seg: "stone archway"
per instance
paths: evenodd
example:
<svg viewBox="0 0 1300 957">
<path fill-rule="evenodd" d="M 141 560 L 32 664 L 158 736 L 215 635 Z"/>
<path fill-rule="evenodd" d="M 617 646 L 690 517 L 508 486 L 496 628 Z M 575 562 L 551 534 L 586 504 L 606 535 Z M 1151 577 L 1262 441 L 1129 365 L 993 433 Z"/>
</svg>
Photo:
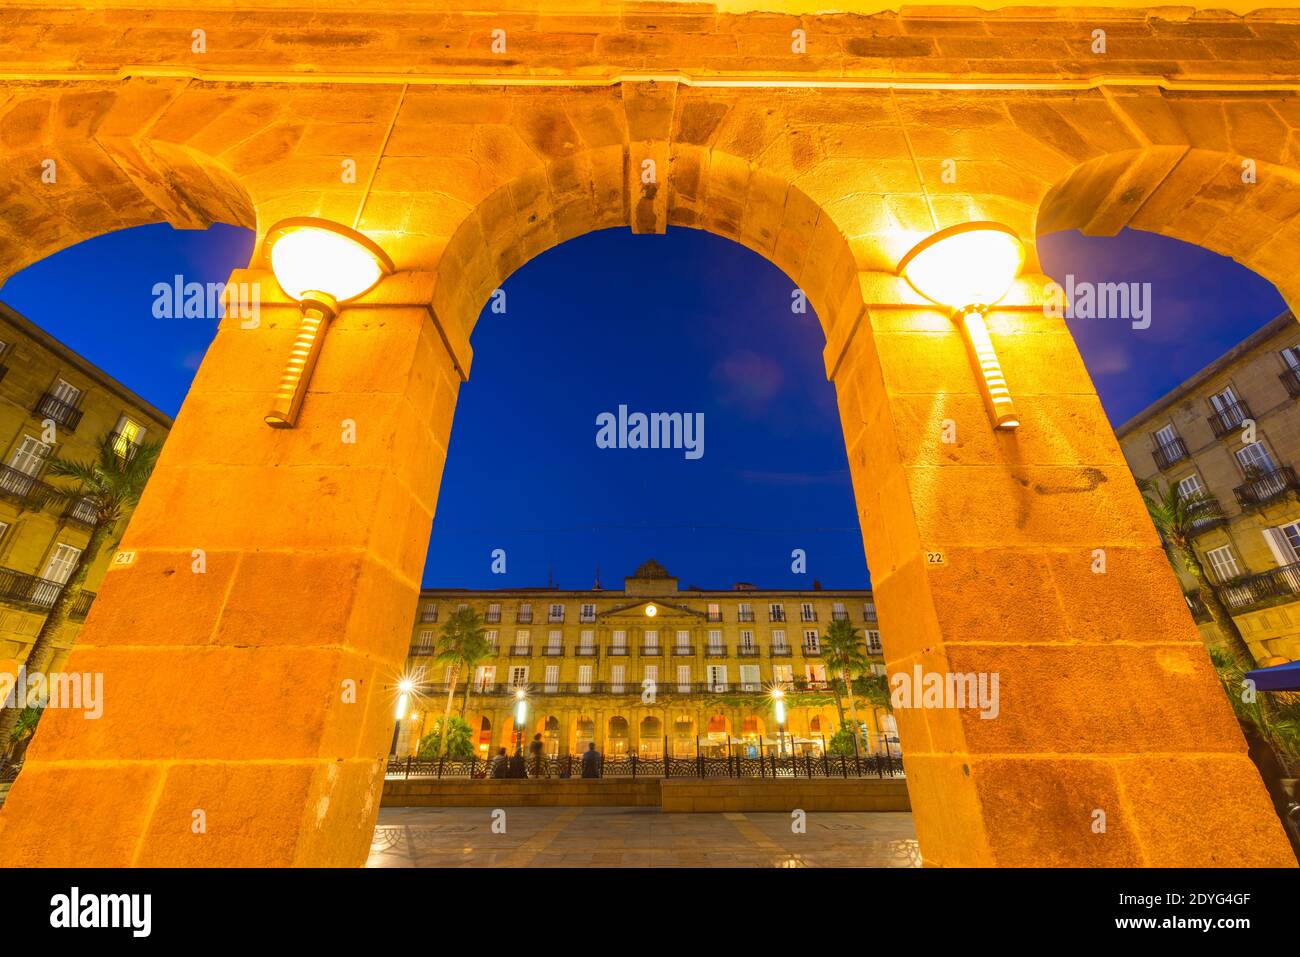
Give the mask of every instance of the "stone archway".
<svg viewBox="0 0 1300 957">
<path fill-rule="evenodd" d="M 1295 301 L 1295 161 L 1265 131 L 1294 128 L 1291 94 L 1265 85 L 1300 78 L 1300 57 L 1279 56 L 1269 34 L 1290 29 L 1261 16 L 1227 45 L 1189 25 L 1162 23 L 1155 54 L 1132 53 L 1119 80 L 1073 59 L 1021 62 L 1014 33 L 989 32 L 1000 13 L 973 13 L 940 31 L 919 18 L 800 19 L 823 45 L 794 83 L 772 60 L 728 61 L 726 37 L 773 30 L 759 11 L 664 20 L 670 52 L 648 50 L 620 9 L 590 18 L 591 45 L 541 64 L 468 59 L 451 77 L 424 47 L 419 19 L 396 17 L 387 77 L 371 55 L 331 36 L 349 22 L 345 9 L 309 30 L 282 9 L 264 23 L 296 37 L 293 62 L 330 64 L 309 76 L 283 72 L 257 48 L 215 48 L 201 71 L 118 20 L 98 31 L 59 30 L 69 12 L 49 10 L 47 64 L 13 64 L 0 117 L 2 168 L 29 171 L 52 143 L 95 144 L 64 150 L 71 179 L 104 188 L 86 205 L 12 177 L 2 185 L 21 207 L 0 237 L 0 274 L 91 234 L 143 221 L 273 223 L 286 215 L 317 215 L 356 225 L 390 251 L 400 271 L 340 314 L 324 347 L 299 428 L 272 433 L 260 420 L 297 329 L 297 306 L 280 295 L 260 258 L 235 278 L 262 283 L 261 325 L 222 323 L 121 547 L 128 556 L 104 583 L 68 667 L 105 673 L 119 703 L 98 723 L 47 715 L 0 819 L 0 861 L 11 864 L 358 864 L 371 841 L 390 723 L 387 690 L 404 655 L 458 391 L 473 364 L 469 337 L 485 298 L 522 262 L 572 236 L 611 225 L 658 233 L 672 225 L 706 229 L 747 245 L 780 266 L 815 306 L 826 341 L 890 671 L 1000 674 L 1000 720 L 952 709 L 898 711 L 920 848 L 929 864 L 1201 864 L 1222 862 L 1223 835 L 1234 836 L 1235 863 L 1290 863 L 1291 857 L 1067 329 L 1044 313 L 1032 242 L 1024 278 L 988 320 L 1024 422 L 1015 436 L 991 432 L 965 349 L 951 322 L 893 275 L 900 257 L 920 237 L 952 223 L 994 218 L 1031 239 L 1035 228 L 1087 223 L 1145 222 L 1169 196 L 1188 201 L 1171 228 L 1227 245 L 1223 230 L 1203 229 L 1216 172 L 1196 180 L 1206 151 L 1251 150 L 1278 180 L 1229 204 L 1259 212 L 1243 235 L 1260 239 L 1252 264 Z M 1033 35 L 1074 50 L 1077 16 L 1036 18 Z M 884 26 L 917 50 L 920 64 L 869 56 Z M 187 841 L 185 823 L 196 806 L 207 810 L 209 834 Z M 544 47 L 546 28 L 509 17 L 509 29 Z M 1241 83 L 1221 84 L 1222 53 L 1236 51 Z M 66 820 L 102 822 L 92 835 L 43 814 L 57 805 Z M 360 444 L 337 441 L 342 420 L 358 422 Z M 206 549 L 207 573 L 188 573 L 193 548 Z M 1076 199 L 1105 199 L 1085 222 Z M 1097 548 L 1109 555 L 1104 577 L 1090 571 Z M 1000 63 L 988 76 L 969 65 L 973 56 Z M 350 184 L 339 173 L 349 158 L 363 174 Z M 1104 835 L 1090 828 L 1097 808 L 1108 812 Z M 956 423 L 958 442 L 943 442 L 941 423 Z M 233 14 L 212 11 L 214 36 Z M 164 19 L 189 13 L 157 2 Z M 1008 62 L 1024 75 L 1001 84 Z"/>
</svg>

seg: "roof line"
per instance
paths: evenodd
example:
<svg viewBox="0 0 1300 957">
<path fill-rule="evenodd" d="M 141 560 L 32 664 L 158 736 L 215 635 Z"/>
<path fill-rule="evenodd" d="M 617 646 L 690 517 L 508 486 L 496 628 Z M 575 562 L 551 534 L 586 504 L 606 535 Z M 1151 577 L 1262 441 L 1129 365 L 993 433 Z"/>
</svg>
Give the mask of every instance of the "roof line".
<svg viewBox="0 0 1300 957">
<path fill-rule="evenodd" d="M 1196 389 L 1207 380 L 1247 352 L 1284 329 L 1288 325 L 1296 325 L 1295 318 L 1290 310 L 1286 310 L 1174 388 L 1128 419 L 1114 430 L 1117 437 L 1122 438 L 1147 419 L 1155 415 Z"/>
</svg>

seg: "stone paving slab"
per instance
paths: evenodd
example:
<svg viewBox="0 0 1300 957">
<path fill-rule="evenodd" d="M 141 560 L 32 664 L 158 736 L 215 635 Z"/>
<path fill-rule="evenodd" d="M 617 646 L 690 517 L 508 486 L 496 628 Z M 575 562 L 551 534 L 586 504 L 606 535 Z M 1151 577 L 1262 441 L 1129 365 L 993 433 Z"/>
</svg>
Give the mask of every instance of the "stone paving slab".
<svg viewBox="0 0 1300 957">
<path fill-rule="evenodd" d="M 921 866 L 911 815 L 903 812 L 809 812 L 804 833 L 794 833 L 789 813 L 728 812 L 724 813 L 664 814 L 654 807 L 522 807 L 509 809 L 422 807 L 381 809 L 367 867 L 904 867 Z"/>
</svg>

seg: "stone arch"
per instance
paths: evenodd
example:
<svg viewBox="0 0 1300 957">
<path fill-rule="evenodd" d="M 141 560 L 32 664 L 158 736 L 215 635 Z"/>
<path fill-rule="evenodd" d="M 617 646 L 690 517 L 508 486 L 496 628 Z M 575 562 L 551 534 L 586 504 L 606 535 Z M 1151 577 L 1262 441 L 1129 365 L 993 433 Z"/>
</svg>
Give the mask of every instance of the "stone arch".
<svg viewBox="0 0 1300 957">
<path fill-rule="evenodd" d="M 559 719 L 554 715 L 548 715 L 542 725 L 543 741 L 547 754 L 554 758 L 561 752 L 561 727 Z"/>
<path fill-rule="evenodd" d="M 249 188 L 223 161 L 192 145 L 142 134 L 132 110 L 158 108 L 177 92 L 162 85 L 135 82 L 96 89 L 83 86 L 32 88 L 0 102 L 0 197 L 6 214 L 0 218 L 0 285 L 16 271 L 70 246 L 99 235 L 139 225 L 166 222 L 180 229 L 201 229 L 218 222 L 254 229 L 257 218 Z"/>
<path fill-rule="evenodd" d="M 1300 274 L 1295 267 L 1300 252 L 1300 169 L 1264 158 L 1274 150 L 1261 154 L 1192 145 L 1151 145 L 1109 153 L 1079 163 L 1042 198 L 1036 222 L 1037 235 L 1076 228 L 1087 235 L 1112 236 L 1124 227 L 1152 232 L 1198 245 L 1238 262 L 1273 283 L 1289 303 L 1300 301 Z M 1249 174 L 1255 182 L 1242 181 Z"/>
<path fill-rule="evenodd" d="M 668 167 L 666 225 L 702 229 L 733 240 L 763 256 L 783 271 L 805 295 L 827 331 L 845 316 L 856 318 L 864 304 L 857 280 L 858 268 L 847 237 L 828 212 L 788 179 L 739 156 L 688 145 L 674 145 Z M 541 253 L 572 238 L 601 229 L 632 225 L 632 211 L 622 185 L 626 151 L 620 144 L 569 156 L 524 172 L 484 197 L 456 228 L 439 259 L 433 305 L 435 314 L 462 325 L 466 336 L 471 332 L 483 305 L 514 270 Z"/>
<path fill-rule="evenodd" d="M 654 715 L 647 715 L 641 719 L 638 731 L 639 750 L 642 757 L 658 757 L 662 755 L 664 734 L 663 723 L 659 717 Z"/>
</svg>

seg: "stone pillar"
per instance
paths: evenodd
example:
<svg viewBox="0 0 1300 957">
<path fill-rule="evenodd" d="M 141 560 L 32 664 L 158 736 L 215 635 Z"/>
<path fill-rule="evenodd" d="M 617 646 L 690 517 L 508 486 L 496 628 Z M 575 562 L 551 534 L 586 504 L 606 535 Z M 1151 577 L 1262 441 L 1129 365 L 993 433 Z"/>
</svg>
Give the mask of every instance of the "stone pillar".
<svg viewBox="0 0 1300 957">
<path fill-rule="evenodd" d="M 978 709 L 899 708 L 895 711 L 906 755 L 907 779 L 922 856 L 930 865 L 1105 866 L 1291 865 L 1296 864 L 1108 422 L 1067 327 L 1040 308 L 1044 276 L 1023 279 L 987 323 L 1023 424 L 1013 433 L 992 430 L 963 340 L 947 315 L 921 302 L 905 284 L 891 275 L 861 274 L 866 310 L 838 318 L 828 334 L 827 367 L 836 388 L 891 680 L 916 673 L 996 675 L 1000 683 L 997 716 L 985 720 Z"/>
<path fill-rule="evenodd" d="M 459 384 L 469 364 L 468 342 L 441 328 L 431 311 L 433 275 L 398 273 L 332 322 L 296 429 L 272 429 L 263 423 L 296 335 L 299 313 L 266 272 L 237 271 L 230 282 L 258 282 L 261 298 L 260 322 L 249 329 L 233 316 L 221 322 L 72 654 L 70 670 L 104 674 L 103 718 L 90 722 L 71 710 L 48 712 L 0 818 L 0 863 L 7 866 L 358 866 L 367 859 L 394 719 L 394 682 L 402 673 Z"/>
</svg>

